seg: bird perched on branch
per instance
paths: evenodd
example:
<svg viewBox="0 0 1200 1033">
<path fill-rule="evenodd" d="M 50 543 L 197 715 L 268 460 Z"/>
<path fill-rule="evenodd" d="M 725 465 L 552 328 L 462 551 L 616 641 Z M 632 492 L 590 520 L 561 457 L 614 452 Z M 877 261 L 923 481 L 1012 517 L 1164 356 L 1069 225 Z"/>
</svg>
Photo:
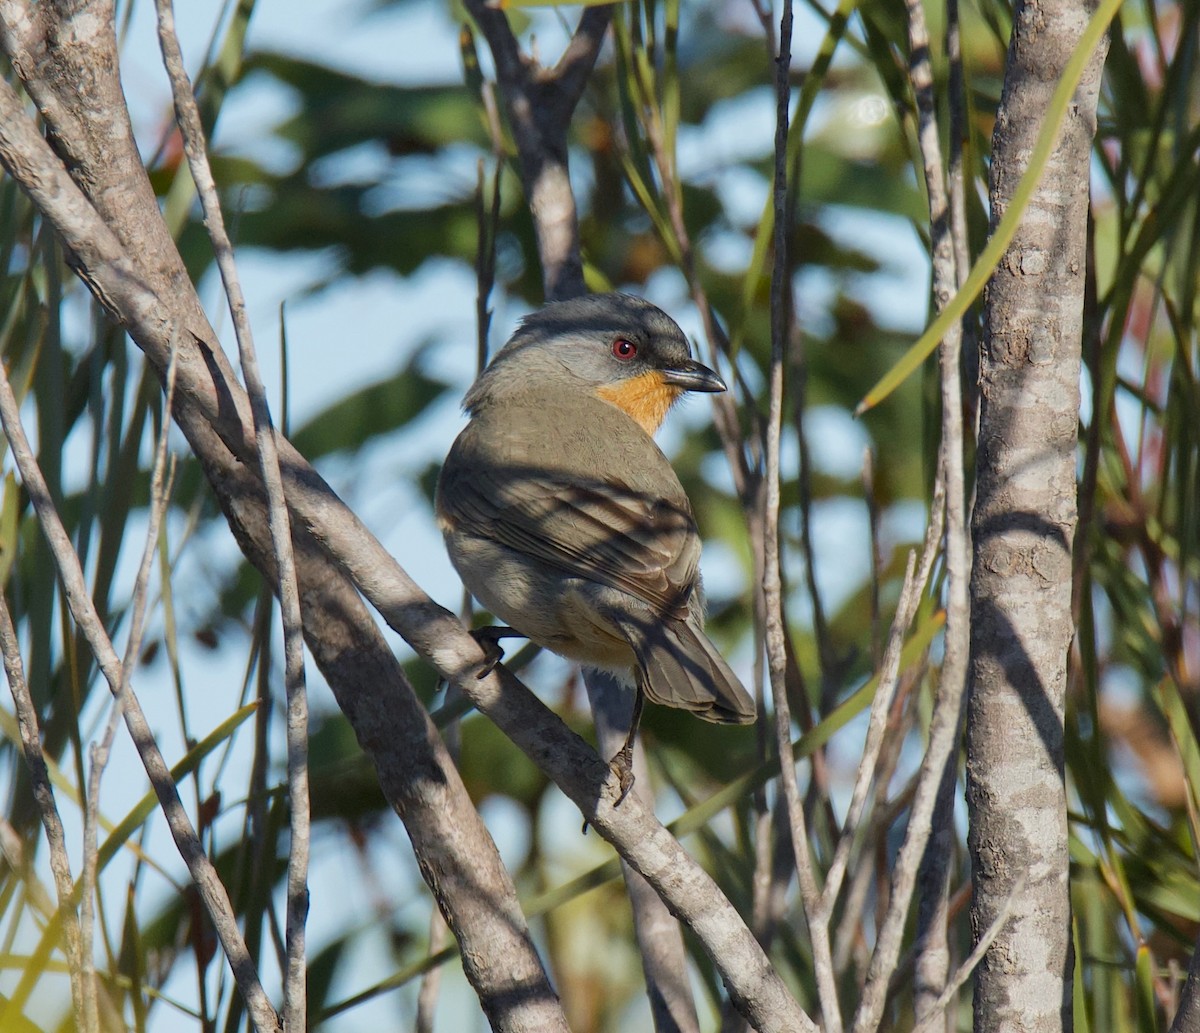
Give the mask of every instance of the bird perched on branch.
<svg viewBox="0 0 1200 1033">
<path fill-rule="evenodd" d="M 718 375 L 692 358 L 688 341 L 676 323 L 653 303 L 613 292 L 553 303 L 527 317 L 470 388 L 463 403 L 470 420 L 453 445 L 439 476 L 436 508 L 451 560 L 471 594 L 511 628 L 486 629 L 497 660 L 496 639 L 514 632 L 561 656 L 617 674 L 636 692 L 633 723 L 623 749 L 611 760 L 625 795 L 632 784 L 631 757 L 643 700 L 687 710 L 708 721 L 741 724 L 755 720 L 756 705 L 703 630 L 703 604 L 698 565 L 701 545 L 689 501 L 672 467 L 652 438 L 670 408 L 686 392 L 720 392 L 726 387 Z"/>
</svg>

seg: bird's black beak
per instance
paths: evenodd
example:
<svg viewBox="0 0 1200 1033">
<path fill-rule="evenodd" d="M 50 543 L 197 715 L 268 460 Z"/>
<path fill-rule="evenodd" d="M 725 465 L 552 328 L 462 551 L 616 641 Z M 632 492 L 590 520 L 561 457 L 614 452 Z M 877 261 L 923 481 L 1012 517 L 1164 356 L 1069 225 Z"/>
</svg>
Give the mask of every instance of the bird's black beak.
<svg viewBox="0 0 1200 1033">
<path fill-rule="evenodd" d="M 727 386 L 717 373 L 700 363 L 689 359 L 674 364 L 661 370 L 662 377 L 666 383 L 686 391 L 717 393 L 727 391 Z"/>
</svg>

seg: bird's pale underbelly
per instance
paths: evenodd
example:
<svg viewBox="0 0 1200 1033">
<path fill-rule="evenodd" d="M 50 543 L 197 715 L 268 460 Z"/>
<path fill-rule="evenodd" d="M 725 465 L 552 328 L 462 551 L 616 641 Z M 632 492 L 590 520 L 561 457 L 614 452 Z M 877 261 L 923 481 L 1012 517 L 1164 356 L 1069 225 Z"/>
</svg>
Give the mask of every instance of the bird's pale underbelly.
<svg viewBox="0 0 1200 1033">
<path fill-rule="evenodd" d="M 635 664 L 634 652 L 615 626 L 597 611 L 593 598 L 601 588 L 582 579 L 571 577 L 496 542 L 446 528 L 445 539 L 450 558 L 470 593 L 498 618 L 534 642 L 559 655 L 591 666 L 626 673 Z"/>
</svg>

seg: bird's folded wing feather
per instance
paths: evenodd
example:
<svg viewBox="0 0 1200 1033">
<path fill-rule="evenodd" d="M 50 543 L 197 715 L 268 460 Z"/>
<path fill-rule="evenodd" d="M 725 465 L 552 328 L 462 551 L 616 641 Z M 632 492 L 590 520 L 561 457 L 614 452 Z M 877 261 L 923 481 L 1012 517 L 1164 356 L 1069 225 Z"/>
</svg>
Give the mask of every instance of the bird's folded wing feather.
<svg viewBox="0 0 1200 1033">
<path fill-rule="evenodd" d="M 630 593 L 653 605 L 661 613 L 685 618 L 690 595 L 696 583 L 700 544 L 693 518 L 687 506 L 638 492 L 615 480 L 580 480 L 553 469 L 531 466 L 499 465 L 487 470 L 474 469 L 469 477 L 450 475 L 454 482 L 441 504 L 458 529 L 489 539 L 561 569 L 565 575 L 586 578 Z"/>
</svg>

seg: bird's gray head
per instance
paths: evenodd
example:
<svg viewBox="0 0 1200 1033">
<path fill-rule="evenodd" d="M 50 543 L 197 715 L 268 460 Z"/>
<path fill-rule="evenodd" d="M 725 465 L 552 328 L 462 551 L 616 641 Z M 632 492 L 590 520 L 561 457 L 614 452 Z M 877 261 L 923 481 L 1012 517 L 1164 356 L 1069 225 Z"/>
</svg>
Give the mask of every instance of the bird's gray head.
<svg viewBox="0 0 1200 1033">
<path fill-rule="evenodd" d="M 529 315 L 472 386 L 464 400 L 464 408 L 471 414 L 499 399 L 520 394 L 533 385 L 560 384 L 564 389 L 588 391 L 618 406 L 653 434 L 673 402 L 685 391 L 725 391 L 725 385 L 714 372 L 693 359 L 687 338 L 672 318 L 652 303 L 629 294 L 605 293 L 552 303 Z"/>
</svg>

